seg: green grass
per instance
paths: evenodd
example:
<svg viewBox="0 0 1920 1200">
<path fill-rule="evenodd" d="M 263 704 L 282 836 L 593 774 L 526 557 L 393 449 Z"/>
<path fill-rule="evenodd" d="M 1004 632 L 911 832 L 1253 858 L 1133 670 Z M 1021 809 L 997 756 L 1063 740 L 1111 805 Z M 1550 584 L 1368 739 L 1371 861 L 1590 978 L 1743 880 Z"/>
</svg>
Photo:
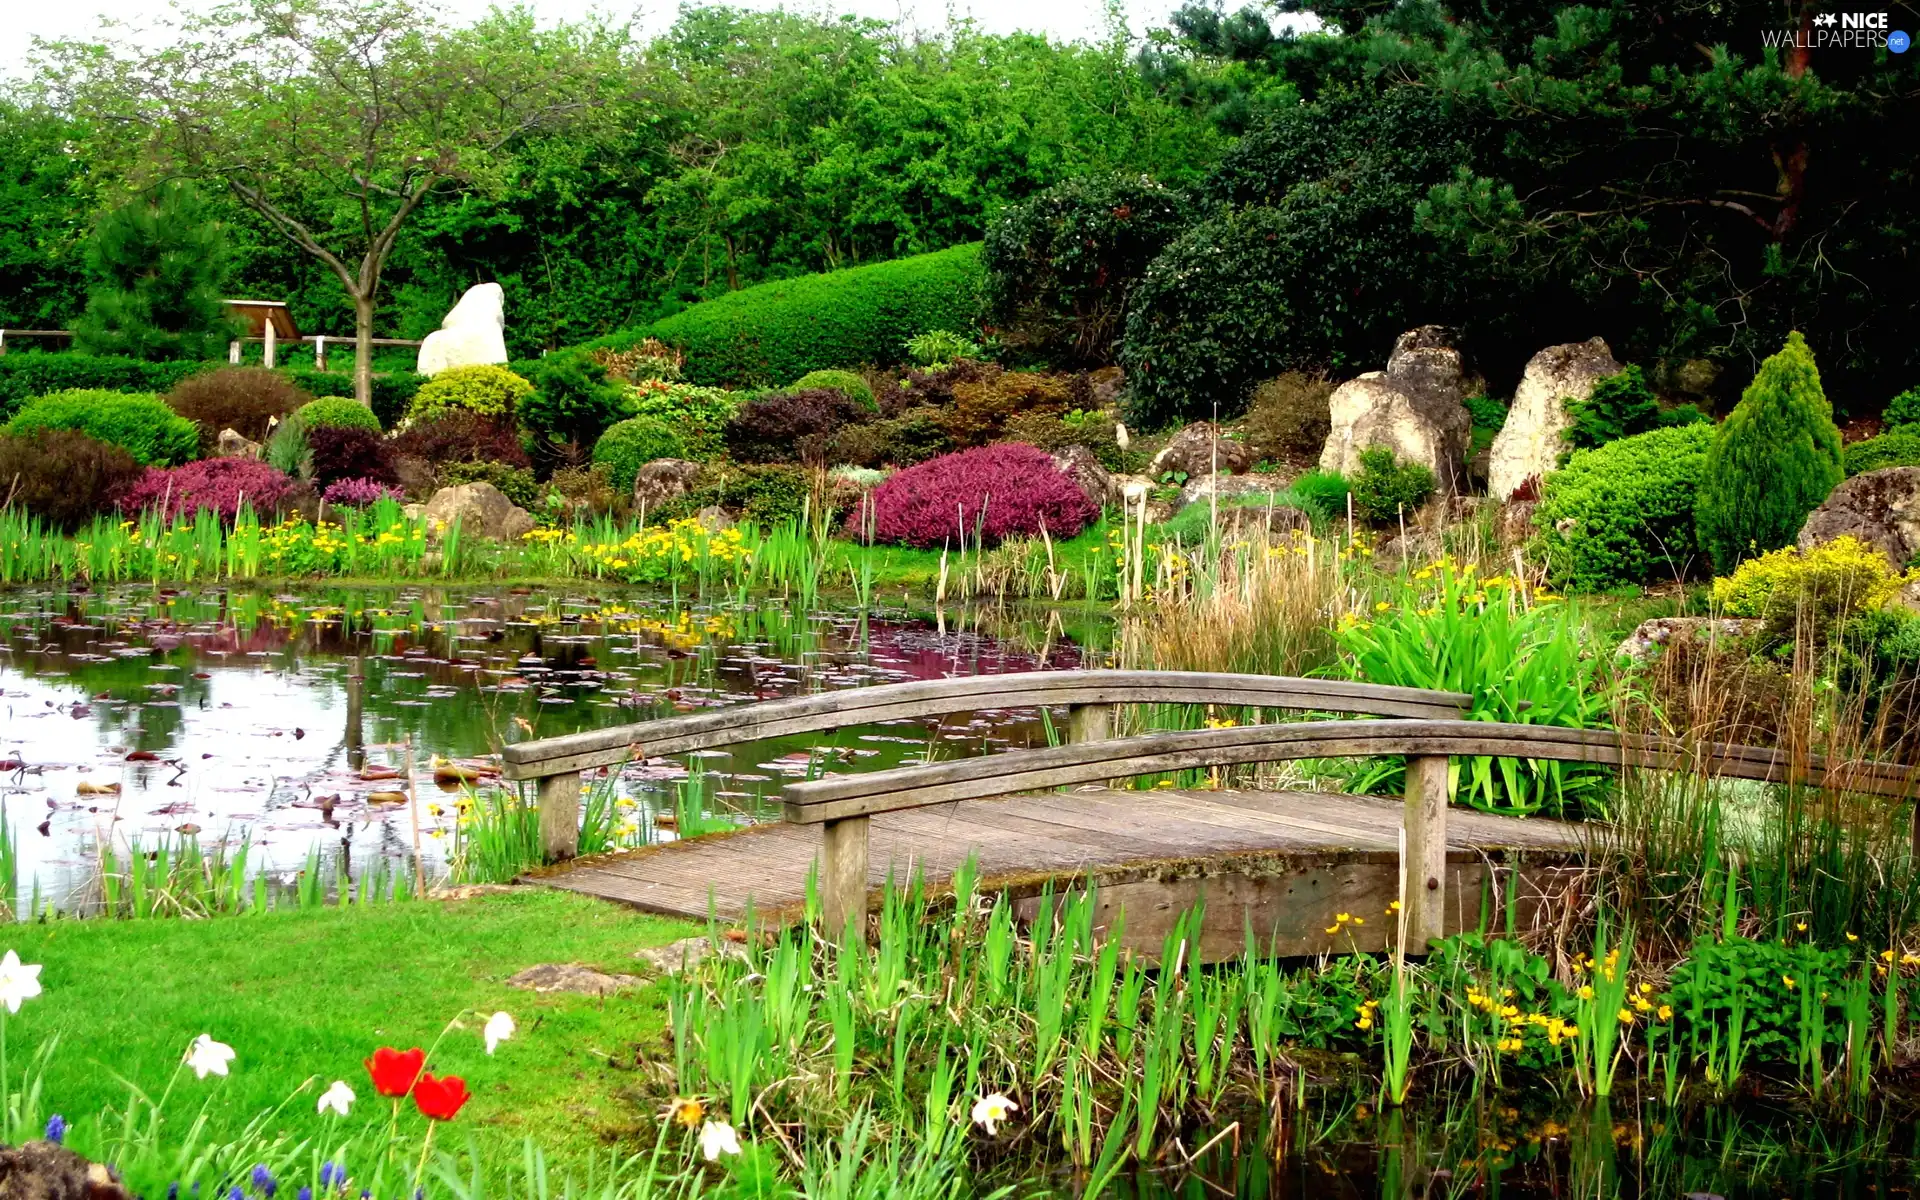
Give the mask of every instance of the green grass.
<svg viewBox="0 0 1920 1200">
<path fill-rule="evenodd" d="M 256 1114 L 279 1104 L 310 1075 L 316 1083 L 284 1110 L 275 1128 L 297 1137 L 319 1133 L 316 1098 L 334 1079 L 345 1079 L 358 1095 L 352 1123 L 371 1119 L 389 1104 L 374 1095 L 361 1061 L 378 1045 L 428 1047 L 462 1009 L 511 1012 L 520 1032 L 488 1058 L 476 1019 L 446 1036 L 427 1069 L 464 1076 L 474 1096 L 457 1123 L 482 1147 L 518 1159 L 521 1137 L 532 1134 L 556 1160 L 577 1161 L 640 1125 L 641 1114 L 622 1094 L 636 1082 L 636 1050 L 657 1055 L 665 1022 L 662 990 L 652 985 L 603 999 L 525 991 L 504 986 L 509 975 L 538 962 L 582 962 L 612 972 L 637 973 L 633 952 L 698 932 L 692 926 L 565 893 L 532 889 L 450 902 L 420 902 L 353 911 L 324 910 L 193 921 L 66 921 L 13 927 L 4 942 L 29 963 L 41 963 L 44 992 L 9 1019 L 8 1040 L 16 1074 L 32 1049 L 56 1034 L 60 1041 L 45 1080 L 49 1109 L 91 1123 L 105 1106 L 125 1105 L 127 1079 L 158 1097 L 191 1040 L 206 1031 L 238 1052 L 229 1078 L 181 1078 L 167 1109 L 177 1119 L 206 1102 L 212 1137 L 235 1137 Z"/>
</svg>

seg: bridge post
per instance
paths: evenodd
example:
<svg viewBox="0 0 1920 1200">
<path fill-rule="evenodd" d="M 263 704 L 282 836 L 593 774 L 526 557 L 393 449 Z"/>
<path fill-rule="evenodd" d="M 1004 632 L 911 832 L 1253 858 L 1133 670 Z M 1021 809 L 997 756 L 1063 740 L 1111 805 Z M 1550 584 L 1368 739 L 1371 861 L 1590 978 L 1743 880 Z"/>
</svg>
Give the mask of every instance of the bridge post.
<svg viewBox="0 0 1920 1200">
<path fill-rule="evenodd" d="M 1108 740 L 1113 736 L 1114 706 L 1109 704 L 1081 704 L 1068 706 L 1068 741 L 1074 745 Z"/>
<path fill-rule="evenodd" d="M 537 798 L 541 838 L 546 861 L 551 863 L 571 859 L 578 854 L 581 783 L 578 771 L 570 769 L 557 774 L 540 776 L 537 783 Z"/>
<path fill-rule="evenodd" d="M 819 888 L 825 932 L 834 939 L 863 940 L 869 859 L 869 817 L 855 816 L 823 822 L 822 827 L 823 849 Z M 856 917 L 860 924 L 849 927 Z"/>
<path fill-rule="evenodd" d="M 1421 756 L 1407 759 L 1404 818 L 1405 838 L 1404 865 L 1407 944 L 1405 953 L 1425 954 L 1430 942 L 1445 936 L 1446 894 L 1446 820 L 1449 795 L 1449 759 L 1445 756 Z"/>
</svg>

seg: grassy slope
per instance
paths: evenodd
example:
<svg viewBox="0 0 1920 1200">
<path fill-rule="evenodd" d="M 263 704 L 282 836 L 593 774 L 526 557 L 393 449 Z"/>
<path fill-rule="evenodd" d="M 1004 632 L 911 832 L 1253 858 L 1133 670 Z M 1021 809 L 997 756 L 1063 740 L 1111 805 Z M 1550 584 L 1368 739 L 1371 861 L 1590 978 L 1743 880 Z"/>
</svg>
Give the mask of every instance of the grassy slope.
<svg viewBox="0 0 1920 1200">
<path fill-rule="evenodd" d="M 486 1148 L 533 1135 L 559 1158 L 574 1158 L 633 1125 L 637 1114 L 619 1097 L 631 1073 L 608 1066 L 611 1058 L 632 1065 L 639 1044 L 655 1057 L 665 1022 L 663 993 L 655 985 L 602 1000 L 570 995 L 538 995 L 504 986 L 506 977 L 534 963 L 580 961 L 619 973 L 636 970 L 632 952 L 696 932 L 688 926 L 564 893 L 532 890 L 460 901 L 407 904 L 360 911 L 323 910 L 204 921 L 68 922 L 11 928 L 5 943 L 30 963 L 43 963 L 43 995 L 26 1003 L 7 1031 L 16 1072 L 26 1051 L 56 1033 L 61 1041 L 45 1081 L 50 1109 L 86 1120 L 125 1098 L 124 1076 L 157 1097 L 191 1039 L 205 1031 L 236 1048 L 233 1074 L 225 1080 L 181 1080 L 167 1109 L 177 1119 L 208 1098 L 215 1136 L 236 1132 L 249 1118 L 281 1101 L 310 1074 L 317 1084 L 285 1109 L 281 1128 L 298 1136 L 317 1131 L 316 1095 L 335 1079 L 345 1079 L 359 1095 L 354 1124 L 382 1109 L 360 1063 L 379 1044 L 428 1047 L 462 1008 L 511 1012 L 520 1034 L 488 1058 L 475 1021 L 447 1036 L 428 1069 L 463 1076 L 475 1095 L 459 1120 Z"/>
</svg>

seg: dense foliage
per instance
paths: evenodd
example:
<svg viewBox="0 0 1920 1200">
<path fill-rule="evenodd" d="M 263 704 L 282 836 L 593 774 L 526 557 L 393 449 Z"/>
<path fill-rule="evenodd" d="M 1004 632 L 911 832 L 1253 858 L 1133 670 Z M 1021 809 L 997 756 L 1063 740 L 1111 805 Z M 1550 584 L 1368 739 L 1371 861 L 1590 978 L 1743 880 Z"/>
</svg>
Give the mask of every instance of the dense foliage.
<svg viewBox="0 0 1920 1200">
<path fill-rule="evenodd" d="M 43 429 L 72 429 L 125 450 L 143 465 L 169 465 L 185 462 L 198 454 L 200 434 L 193 422 L 174 413 L 160 398 L 149 393 L 126 393 L 75 388 L 35 398 L 19 409 L 6 426 L 6 433 L 21 434 Z"/>
<path fill-rule="evenodd" d="M 1590 450 L 1574 451 L 1564 469 L 1548 474 L 1534 519 L 1553 579 L 1562 586 L 1586 591 L 1684 578 L 1699 570 L 1694 517 L 1696 491 L 1716 429 L 1708 424 L 1688 424 L 1621 439 Z"/>
<path fill-rule="evenodd" d="M 322 424 L 305 429 L 305 437 L 310 456 L 306 465 L 307 472 L 315 485 L 323 489 L 340 480 L 360 479 L 391 486 L 397 482 L 391 445 L 379 432 L 362 427 Z"/>
<path fill-rule="evenodd" d="M 1392 450 L 1382 447 L 1374 447 L 1362 451 L 1359 456 L 1360 470 L 1351 481 L 1351 494 L 1355 513 L 1370 524 L 1386 525 L 1405 521 L 1419 510 L 1434 494 L 1436 481 L 1433 471 L 1422 464 L 1397 462 Z"/>
<path fill-rule="evenodd" d="M 503 366 L 479 364 L 448 368 L 427 379 L 414 394 L 408 409 L 409 418 L 418 419 L 451 409 L 458 409 L 489 417 L 512 416 L 517 406 L 533 389 L 533 385 L 526 379 Z"/>
<path fill-rule="evenodd" d="M 928 547 L 994 544 L 1012 535 L 1038 536 L 1043 530 L 1061 540 L 1075 535 L 1098 515 L 1098 509 L 1071 478 L 1055 468 L 1050 457 L 1034 447 L 1010 443 L 955 452 L 898 472 L 873 491 L 873 533 L 876 540 Z M 851 515 L 849 528 L 858 533 L 858 514 Z"/>
<path fill-rule="evenodd" d="M 541 439 L 546 450 L 574 459 L 584 455 L 605 429 L 621 417 L 625 398 L 621 388 L 610 381 L 604 368 L 582 353 L 571 353 L 553 356 L 541 362 L 533 392 L 520 400 L 519 415 L 521 426 Z"/>
<path fill-rule="evenodd" d="M 828 388 L 840 391 L 869 409 L 876 408 L 876 403 L 872 389 L 858 373 L 848 370 L 829 369 L 811 371 L 794 381 L 788 390 L 796 392 L 817 388 Z"/>
<path fill-rule="evenodd" d="M 835 434 L 844 427 L 871 417 L 868 408 L 844 392 L 830 387 L 764 395 L 743 404 L 725 426 L 727 450 L 740 462 L 764 463 L 795 462 L 825 466 Z"/>
<path fill-rule="evenodd" d="M 130 513 L 156 509 L 171 517 L 189 515 L 206 508 L 231 523 L 242 505 L 261 513 L 272 513 L 292 487 L 291 480 L 268 464 L 250 459 L 224 458 L 203 460 L 168 469 L 150 468 L 125 496 L 121 506 Z"/>
<path fill-rule="evenodd" d="M 1847 445 L 1843 449 L 1844 473 L 1850 477 L 1870 471 L 1893 467 L 1920 465 L 1920 429 L 1903 426 L 1897 426 L 1889 431 L 1878 436 Z"/>
<path fill-rule="evenodd" d="M 194 374 L 175 386 L 165 399 L 175 412 L 195 422 L 201 430 L 203 448 L 211 448 L 223 430 L 231 429 L 252 441 L 265 439 L 270 423 L 291 414 L 314 399 L 282 373 L 256 367 L 225 367 Z"/>
<path fill-rule="evenodd" d="M 592 457 L 594 464 L 606 464 L 611 485 L 620 492 L 631 492 L 639 469 L 647 463 L 662 458 L 683 458 L 686 452 L 683 441 L 672 427 L 657 418 L 635 417 L 616 422 L 602 434 L 594 446 Z"/>
<path fill-rule="evenodd" d="M 1766 360 L 1738 406 L 1718 430 L 1701 476 L 1696 511 L 1698 539 L 1719 573 L 1730 572 L 1741 558 L 1792 544 L 1806 518 L 1844 478 L 1840 438 L 1811 352 L 1797 331 L 1780 351 Z"/>
<path fill-rule="evenodd" d="M 381 428 L 378 418 L 368 407 L 346 397 L 321 397 L 298 409 L 297 416 L 308 429 L 323 426 L 341 426 L 365 429 L 378 433 Z"/>
<path fill-rule="evenodd" d="M 412 423 L 393 439 L 395 454 L 436 463 L 461 462 L 495 462 L 514 467 L 527 467 L 531 464 L 511 421 L 455 410 L 444 411 Z"/>
<path fill-rule="evenodd" d="M 141 476 L 144 469 L 127 451 L 74 430 L 49 428 L 22 434 L 0 434 L 0 506 L 15 505 L 62 531 L 80 527 L 102 510 L 109 509 Z"/>
<path fill-rule="evenodd" d="M 1566 432 L 1566 440 L 1575 448 L 1589 448 L 1661 427 L 1699 422 L 1708 419 L 1696 406 L 1688 404 L 1664 411 L 1638 365 L 1629 365 L 1617 374 L 1596 381 L 1589 396 L 1567 406 L 1571 423 Z"/>
<path fill-rule="evenodd" d="M 123 355 L 148 360 L 208 359 L 222 349 L 239 327 L 224 308 L 223 297 L 231 263 L 226 234 L 191 187 L 176 184 L 161 187 L 149 196 L 136 198 L 104 215 L 94 233 L 86 255 L 89 284 L 86 308 L 75 325 L 75 347 L 87 353 Z"/>
</svg>

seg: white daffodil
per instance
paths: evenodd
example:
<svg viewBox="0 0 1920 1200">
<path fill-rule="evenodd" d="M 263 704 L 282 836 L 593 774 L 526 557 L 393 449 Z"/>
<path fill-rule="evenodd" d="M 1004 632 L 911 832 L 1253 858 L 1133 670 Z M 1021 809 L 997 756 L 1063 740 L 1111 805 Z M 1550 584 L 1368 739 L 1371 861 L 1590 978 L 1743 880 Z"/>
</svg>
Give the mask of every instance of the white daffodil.
<svg viewBox="0 0 1920 1200">
<path fill-rule="evenodd" d="M 17 1013 L 25 1000 L 40 995 L 42 991 L 39 974 L 43 967 L 38 964 L 22 964 L 15 951 L 9 949 L 0 961 L 0 999 L 10 1013 Z"/>
<path fill-rule="evenodd" d="M 198 1078 L 203 1079 L 210 1074 L 225 1076 L 229 1074 L 229 1065 L 236 1056 L 232 1046 L 213 1040 L 209 1034 L 202 1033 L 190 1046 L 184 1058 L 185 1064 L 194 1070 Z"/>
<path fill-rule="evenodd" d="M 486 1021 L 483 1031 L 486 1047 L 486 1051 L 489 1055 L 493 1054 L 498 1044 L 510 1039 L 516 1031 L 516 1025 L 513 1018 L 507 1012 L 497 1011 Z"/>
<path fill-rule="evenodd" d="M 732 1126 L 723 1122 L 707 1122 L 702 1125 L 699 1137 L 701 1151 L 708 1162 L 716 1161 L 722 1154 L 740 1155 L 741 1149 L 736 1132 Z"/>
<path fill-rule="evenodd" d="M 996 1134 L 998 1124 L 1010 1119 L 1010 1115 L 1018 1110 L 1018 1106 L 1002 1094 L 994 1093 L 979 1099 L 974 1105 L 971 1111 L 971 1120 L 976 1124 L 982 1126 L 990 1137 Z"/>
<path fill-rule="evenodd" d="M 336 1080 L 326 1092 L 319 1097 L 317 1111 L 322 1114 L 330 1111 L 342 1117 L 347 1116 L 356 1096 L 351 1087 L 344 1081 Z"/>
</svg>

